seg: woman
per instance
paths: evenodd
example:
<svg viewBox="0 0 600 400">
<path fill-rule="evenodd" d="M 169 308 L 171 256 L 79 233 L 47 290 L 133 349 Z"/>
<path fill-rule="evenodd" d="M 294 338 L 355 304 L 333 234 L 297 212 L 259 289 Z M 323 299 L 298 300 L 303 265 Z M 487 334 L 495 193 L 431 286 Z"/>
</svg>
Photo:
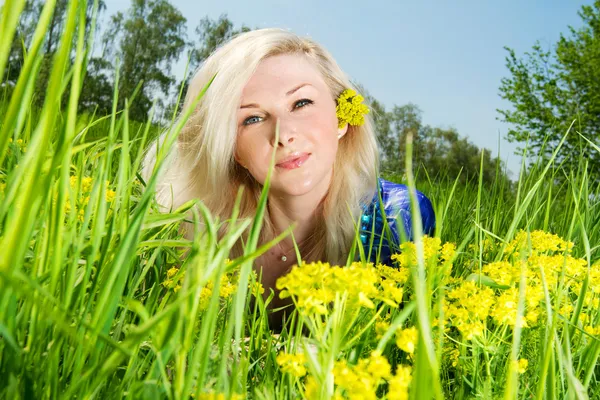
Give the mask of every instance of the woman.
<svg viewBox="0 0 600 400">
<path fill-rule="evenodd" d="M 193 198 L 198 198 L 222 221 L 230 217 L 240 184 L 245 186 L 239 218 L 253 218 L 274 148 L 276 152 L 276 166 L 272 176 L 264 224 L 258 244 L 266 243 L 297 222 L 293 234 L 304 262 L 326 261 L 333 265 L 345 265 L 355 234 L 355 224 L 360 218 L 364 248 L 368 250 L 370 242 L 366 233 L 372 230 L 374 220 L 376 237 L 382 232 L 384 218 L 377 205 L 381 195 L 391 234 L 382 244 L 383 248 L 379 259 L 388 262 L 392 246 L 400 241 L 400 230 L 405 230 L 410 240 L 411 224 L 408 188 L 377 178 L 379 158 L 375 132 L 359 96 L 347 89 L 354 89 L 347 76 L 323 47 L 311 40 L 280 29 L 262 29 L 241 34 L 215 51 L 196 73 L 190 84 L 184 107 L 188 107 L 213 77 L 213 81 L 182 130 L 170 159 L 168 170 L 162 177 L 157 192 L 157 201 L 166 208 L 176 207 Z M 275 289 L 275 281 L 297 262 L 292 239 L 288 237 L 254 261 L 256 270 L 262 273 L 263 287 Z M 432 233 L 435 223 L 431 203 L 423 194 L 417 193 L 426 233 Z M 146 163 L 146 176 L 152 170 L 154 151 L 149 151 Z M 233 259 L 243 253 L 239 242 L 230 255 Z M 276 123 L 279 123 L 279 140 L 275 142 Z M 370 257 L 375 260 L 375 250 Z"/>
</svg>

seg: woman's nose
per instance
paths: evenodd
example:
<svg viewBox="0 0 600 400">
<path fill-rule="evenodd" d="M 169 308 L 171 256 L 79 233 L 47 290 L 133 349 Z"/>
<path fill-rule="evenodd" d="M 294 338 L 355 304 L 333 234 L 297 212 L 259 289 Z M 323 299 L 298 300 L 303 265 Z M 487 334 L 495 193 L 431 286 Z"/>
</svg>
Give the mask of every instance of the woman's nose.
<svg viewBox="0 0 600 400">
<path fill-rule="evenodd" d="M 279 143 L 276 145 L 284 147 L 292 144 L 296 140 L 297 134 L 297 129 L 293 122 L 286 118 L 279 118 Z M 276 135 L 276 132 L 273 132 L 273 137 L 272 142 L 274 143 Z"/>
</svg>

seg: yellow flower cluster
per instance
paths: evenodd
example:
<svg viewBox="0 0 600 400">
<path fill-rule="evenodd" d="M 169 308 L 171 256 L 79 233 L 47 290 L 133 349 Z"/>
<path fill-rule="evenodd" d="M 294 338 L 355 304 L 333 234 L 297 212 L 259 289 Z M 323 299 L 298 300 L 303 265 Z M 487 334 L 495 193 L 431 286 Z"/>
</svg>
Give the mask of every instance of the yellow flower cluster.
<svg viewBox="0 0 600 400">
<path fill-rule="evenodd" d="M 404 293 L 401 286 L 406 280 L 405 274 L 383 265 L 375 267 L 370 263 L 363 265 L 362 263 L 356 262 L 346 267 L 332 266 L 327 263 L 316 262 L 294 267 L 288 274 L 278 279 L 276 285 L 277 289 L 281 290 L 280 295 L 281 299 L 292 296 L 300 313 L 304 315 L 325 315 L 329 314 L 331 304 L 336 299 L 336 294 L 347 295 L 346 303 L 348 307 L 363 307 L 371 309 L 375 308 L 374 301 L 380 301 L 396 308 L 401 301 Z"/>
<path fill-rule="evenodd" d="M 570 319 L 585 278 L 589 276 L 589 289 L 578 320 L 579 330 L 593 336 L 600 334 L 596 311 L 600 305 L 600 262 L 588 267 L 586 260 L 571 256 L 573 244 L 549 233 L 538 231 L 529 233 L 517 232 L 515 239 L 506 245 L 503 259 L 483 265 L 480 278 L 476 274 L 469 277 L 451 276 L 456 247 L 437 238 L 424 237 L 422 242 L 428 280 L 433 276 L 439 278 L 428 282 L 432 287 L 434 296 L 441 294 L 440 303 L 443 311 L 441 323 L 432 322 L 434 329 L 440 325 L 445 335 L 458 335 L 473 345 L 494 343 L 516 327 L 532 328 L 544 321 L 546 310 L 544 284 L 548 289 L 551 301 L 559 298 L 558 290 L 566 288 L 568 296 L 561 296 L 561 304 L 552 304 L 564 318 Z M 382 304 L 398 305 L 412 295 L 409 278 L 411 269 L 417 264 L 417 251 L 415 243 L 402 243 L 401 253 L 391 256 L 397 268 L 380 265 L 354 263 L 347 267 L 330 266 L 326 263 L 312 263 L 294 267 L 290 273 L 277 281 L 277 288 L 281 290 L 281 297 L 292 297 L 301 315 L 330 315 L 336 305 L 336 297 L 345 297 L 347 309 L 374 309 Z M 385 366 L 378 364 L 375 354 L 351 367 L 342 361 L 335 365 L 335 382 L 340 389 L 338 397 L 372 398 L 382 381 L 387 381 L 390 397 L 393 392 L 392 386 L 409 388 L 406 380 L 391 378 Z M 405 327 L 396 331 L 396 346 L 411 357 L 417 349 L 418 332 L 415 326 Z M 446 349 L 448 366 L 463 368 L 460 360 L 470 360 L 469 346 L 453 345 Z M 374 336 L 380 339 L 390 326 L 389 313 L 383 313 L 372 318 Z M 518 312 L 520 283 L 523 277 L 525 281 L 522 317 Z M 527 359 L 522 359 L 513 367 L 520 373 L 527 371 Z M 380 374 L 369 377 L 369 365 L 379 365 Z M 311 392 L 314 378 L 308 376 L 305 384 L 307 392 Z M 294 367 L 297 375 L 305 373 L 298 362 Z M 495 245 L 489 240 L 484 247 L 491 250 Z M 453 337 L 448 343 L 462 343 Z"/>
<path fill-rule="evenodd" d="M 375 330 L 376 338 L 379 339 L 386 333 L 390 325 L 390 315 L 391 314 L 387 313 L 383 316 L 378 316 L 376 321 L 375 324 Z"/>
<path fill-rule="evenodd" d="M 85 213 L 85 209 L 90 200 L 90 196 L 93 186 L 93 178 L 89 177 L 83 177 L 80 182 L 77 176 L 70 176 L 70 186 L 72 190 L 77 190 L 79 185 L 78 197 L 76 205 L 77 215 L 79 221 L 83 222 Z M 105 195 L 105 199 L 108 203 L 114 201 L 116 194 L 116 192 L 108 188 L 110 182 L 106 180 L 105 185 L 106 190 Z M 71 204 L 68 199 L 65 206 L 65 213 L 69 213 L 71 209 Z"/>
<path fill-rule="evenodd" d="M 389 383 L 387 399 L 390 400 L 408 400 L 408 392 L 411 380 L 412 380 L 412 368 L 408 366 L 403 365 L 399 365 L 394 376 L 389 379 L 388 383 Z"/>
<path fill-rule="evenodd" d="M 396 332 L 396 345 L 401 349 L 407 353 L 413 354 L 417 346 L 418 334 L 416 327 L 408 327 L 410 328 L 401 329 Z"/>
<path fill-rule="evenodd" d="M 514 364 L 515 370 L 520 374 L 522 374 L 526 372 L 528 365 L 528 360 L 526 359 L 520 359 L 514 362 Z"/>
<path fill-rule="evenodd" d="M 9 143 L 15 143 L 21 152 L 24 153 L 27 149 L 27 148 L 23 140 L 22 139 L 18 139 L 15 141 L 14 142 L 12 138 L 9 138 Z"/>
<path fill-rule="evenodd" d="M 456 327 L 467 340 L 483 334 L 489 322 L 493 322 L 496 326 L 531 327 L 540 322 L 540 316 L 545 313 L 544 298 L 544 282 L 547 286 L 551 297 L 553 298 L 564 272 L 563 285 L 575 296 L 579 295 L 582 283 L 587 273 L 587 262 L 583 259 L 578 259 L 569 255 L 574 243 L 563 240 L 556 235 L 541 231 L 526 232 L 521 230 L 507 246 L 504 260 L 490 263 L 483 266 L 482 273 L 496 283 L 507 287 L 495 291 L 474 281 L 460 281 L 456 287 L 449 291 L 444 311 L 451 324 Z M 600 264 L 590 267 L 590 287 L 593 293 L 600 293 Z M 518 312 L 519 286 L 522 273 L 526 280 L 524 300 L 524 315 L 517 321 Z M 568 318 L 573 310 L 572 306 L 567 303 L 562 305 L 559 312 Z M 586 306 L 598 305 L 598 298 L 594 296 L 586 296 Z"/>
<path fill-rule="evenodd" d="M 363 125 L 365 121 L 364 116 L 369 112 L 369 108 L 363 104 L 364 98 L 351 89 L 345 89 L 339 96 L 337 100 L 336 113 L 339 124 L 339 128 L 343 128 L 347 124 L 358 126 Z"/>
<path fill-rule="evenodd" d="M 495 322 L 500 325 L 507 325 L 515 327 L 518 321 L 519 327 L 528 327 L 525 316 L 521 316 L 521 320 L 517 321 L 518 312 L 517 308 L 519 295 L 519 289 L 514 287 L 502 292 L 497 298 L 493 309 L 491 315 Z M 535 321 L 536 318 L 530 318 Z"/>
<path fill-rule="evenodd" d="M 277 355 L 276 360 L 277 364 L 280 366 L 282 373 L 288 373 L 294 376 L 299 378 L 305 376 L 307 371 L 305 367 L 306 359 L 305 355 L 303 353 L 295 354 L 291 354 L 282 352 Z"/>
<path fill-rule="evenodd" d="M 237 282 L 238 278 L 237 271 L 232 271 L 221 276 L 219 290 L 219 297 L 225 300 L 229 299 L 237 290 L 238 285 Z M 177 267 L 172 267 L 167 272 L 167 277 L 162 283 L 163 286 L 176 292 L 180 291 L 185 275 L 185 271 Z M 200 295 L 200 301 L 199 306 L 201 310 L 206 310 L 208 306 L 215 286 L 211 279 L 202 289 Z M 264 289 L 261 283 L 256 280 L 256 273 L 252 270 L 253 279 L 249 280 L 248 286 L 251 292 L 255 296 L 264 293 Z M 226 264 L 232 263 L 228 258 Z"/>
<path fill-rule="evenodd" d="M 488 287 L 478 285 L 473 281 L 463 281 L 462 283 L 450 291 L 447 295 L 448 302 L 444 307 L 444 311 L 451 325 L 457 328 L 467 340 L 471 340 L 475 336 L 482 335 L 486 328 L 486 320 L 495 302 L 495 298 L 494 291 Z"/>
<path fill-rule="evenodd" d="M 512 287 L 507 292 L 500 295 L 495 316 L 497 322 L 503 320 L 510 325 L 514 326 L 516 317 L 516 299 L 518 299 L 518 287 L 522 272 L 527 279 L 526 292 L 526 322 L 530 325 L 536 323 L 543 310 L 540 304 L 544 298 L 543 283 L 547 284 L 551 297 L 558 287 L 564 268 L 564 284 L 574 295 L 578 295 L 581 288 L 581 283 L 587 272 L 587 262 L 583 259 L 577 259 L 567 254 L 573 248 L 573 243 L 564 240 L 555 235 L 540 231 L 534 231 L 530 233 L 530 240 L 527 239 L 527 232 L 520 231 L 513 240 L 507 246 L 507 255 L 504 261 L 494 262 L 483 266 L 483 273 L 497 283 Z M 597 285 L 600 293 L 600 268 L 590 268 L 590 281 L 593 293 L 594 281 Z M 520 256 L 521 251 L 526 251 L 525 257 Z M 531 252 L 528 252 L 530 242 Z"/>
<path fill-rule="evenodd" d="M 425 265 L 441 265 L 447 267 L 447 275 L 451 272 L 452 265 L 451 263 L 456 252 L 456 246 L 452 243 L 447 243 L 441 244 L 441 239 L 427 236 L 423 236 L 423 254 Z M 402 269 L 417 265 L 417 251 L 415 243 L 411 242 L 406 242 L 400 245 L 401 253 L 392 255 L 392 260 L 397 262 Z"/>
<path fill-rule="evenodd" d="M 531 245 L 531 254 L 541 254 L 551 252 L 569 253 L 573 247 L 573 243 L 564 240 L 557 235 L 538 230 L 528 233 L 527 231 L 521 230 L 517 234 L 513 240 L 506 246 L 506 253 L 509 255 L 519 256 L 518 252 L 529 250 L 529 245 Z"/>
<path fill-rule="evenodd" d="M 416 249 L 413 243 L 408 242 L 401 246 L 402 253 L 393 255 L 392 259 L 398 262 L 399 268 L 394 268 L 381 264 L 375 266 L 371 263 L 363 264 L 357 261 L 346 267 L 332 266 L 327 263 L 317 262 L 296 266 L 285 276 L 278 279 L 276 285 L 277 289 L 281 290 L 280 298 L 292 297 L 300 313 L 304 315 L 327 315 L 330 311 L 330 306 L 336 298 L 336 294 L 347 295 L 346 303 L 350 307 L 363 307 L 371 309 L 375 308 L 375 302 L 382 302 L 396 308 L 402 301 L 405 293 L 404 287 L 410 275 L 410 267 L 416 263 Z M 423 240 L 425 258 L 428 263 L 439 263 L 444 266 L 443 270 L 449 274 L 456 249 L 454 244 L 448 243 L 441 245 L 440 238 L 432 238 L 425 236 Z"/>
<path fill-rule="evenodd" d="M 600 325 L 596 326 L 587 325 L 584 329 L 585 332 L 593 336 L 600 336 Z"/>
<path fill-rule="evenodd" d="M 391 366 L 386 358 L 379 351 L 373 351 L 368 359 L 360 359 L 356 365 L 349 365 L 345 360 L 337 361 L 333 370 L 336 387 L 336 398 L 342 398 L 343 395 L 350 399 L 376 399 L 377 388 L 386 381 L 388 382 L 388 399 L 408 399 L 408 390 L 412 377 L 412 369 L 407 366 L 398 366 L 396 373 L 392 374 Z"/>
<path fill-rule="evenodd" d="M 597 302 L 599 295 L 600 297 L 600 262 L 595 262 L 591 267 L 589 273 L 590 287 L 591 291 L 596 299 Z M 598 307 L 598 305 L 595 306 Z"/>
</svg>

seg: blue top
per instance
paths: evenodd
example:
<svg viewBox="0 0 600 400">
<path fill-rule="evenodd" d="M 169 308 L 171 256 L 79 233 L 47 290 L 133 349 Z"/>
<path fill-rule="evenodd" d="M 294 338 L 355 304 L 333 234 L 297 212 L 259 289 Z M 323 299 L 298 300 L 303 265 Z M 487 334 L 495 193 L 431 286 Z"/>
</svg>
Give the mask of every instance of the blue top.
<svg viewBox="0 0 600 400">
<path fill-rule="evenodd" d="M 378 183 L 379 189 L 369 204 L 363 208 L 361 219 L 360 236 L 365 253 L 365 257 L 375 264 L 381 238 L 383 237 L 379 262 L 391 266 L 391 255 L 399 252 L 399 246 L 402 241 L 404 231 L 406 240 L 413 241 L 411 211 L 409 190 L 406 185 L 395 183 L 379 178 Z M 423 233 L 433 237 L 435 227 L 435 216 L 431 201 L 422 193 L 416 190 L 416 195 L 422 221 Z M 386 235 L 383 216 L 379 205 L 379 197 L 380 193 L 383 205 L 383 209 L 390 231 Z M 371 253 L 369 251 L 372 230 L 374 235 Z M 375 225 L 373 230 L 373 220 Z"/>
</svg>

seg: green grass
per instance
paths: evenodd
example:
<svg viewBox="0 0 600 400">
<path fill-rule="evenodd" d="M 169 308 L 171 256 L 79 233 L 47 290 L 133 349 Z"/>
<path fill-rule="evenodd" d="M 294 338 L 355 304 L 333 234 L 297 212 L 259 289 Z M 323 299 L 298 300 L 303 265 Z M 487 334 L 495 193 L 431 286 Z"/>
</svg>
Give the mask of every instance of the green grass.
<svg viewBox="0 0 600 400">
<path fill-rule="evenodd" d="M 396 269 L 408 273 L 397 287 L 404 293 L 398 307 L 380 299 L 389 291 L 367 292 L 376 286 L 351 286 L 364 280 L 349 278 L 381 273 L 360 263 L 337 270 L 323 265 L 321 288 L 332 291 L 329 300 L 318 304 L 324 312 L 293 312 L 290 324 L 277 336 L 268 329 L 266 302 L 257 294 L 251 261 L 284 236 L 264 245 L 257 242 L 266 200 L 267 184 L 254 220 L 239 220 L 234 212 L 226 236 L 217 237 L 218 222 L 201 203 L 191 202 L 169 213 L 159 213 L 152 196 L 156 174 L 145 183 L 138 174 L 145 145 L 159 132 L 156 126 L 129 121 L 127 107 L 102 118 L 77 113 L 78 90 L 63 91 L 80 86 L 87 53 L 77 0 L 69 6 L 61 47 L 55 57 L 43 108 L 30 108 L 43 38 L 54 3 L 48 1 L 18 83 L 10 92 L 5 88 L 0 100 L 0 398 L 209 398 L 208 393 L 237 394 L 251 398 L 329 398 L 361 393 L 350 389 L 360 374 L 374 381 L 370 394 L 393 399 L 393 375 L 372 376 L 386 367 L 373 367 L 372 350 L 379 350 L 395 374 L 405 366 L 411 370 L 410 398 L 600 398 L 597 361 L 600 354 L 599 325 L 598 299 L 600 295 L 598 183 L 586 175 L 585 159 L 577 170 L 566 170 L 553 160 L 540 160 L 513 185 L 499 180 L 487 188 L 479 181 L 461 185 L 446 176 L 428 177 L 425 171 L 407 175 L 407 184 L 426 193 L 435 205 L 440 242 L 456 243 L 457 251 L 451 260 L 425 256 L 432 243 L 417 233 L 413 260 Z M 541 294 L 539 322 L 522 328 L 497 322 L 491 315 L 484 319 L 484 332 L 468 340 L 448 305 L 465 306 L 477 291 L 489 293 L 497 310 L 503 295 L 515 290 L 514 319 L 534 309 L 529 303 L 532 281 Z M 548 231 L 574 243 L 570 258 L 560 251 L 546 251 L 541 256 L 555 256 L 559 267 L 550 274 L 536 257 L 534 239 L 518 253 L 509 244 L 520 232 Z M 0 37 L 11 37 L 22 1 L 6 1 L 0 20 Z M 484 273 L 486 266 L 504 260 L 518 271 L 509 285 L 503 285 Z M 278 364 L 277 355 L 303 353 L 307 375 L 299 377 Z M 244 256 L 228 262 L 229 250 L 245 230 L 251 232 Z M 208 228 L 189 242 L 178 231 L 185 219 Z M 417 327 L 414 354 L 396 343 L 404 329 Z M 168 134 L 156 170 L 181 129 L 181 123 L 167 127 Z M 457 304 L 453 296 L 467 282 L 476 282 L 470 297 Z M 0 76 L 5 68 L 8 40 L 0 41 Z M 513 365 L 519 359 L 528 359 L 529 367 L 520 375 Z M 573 275 L 572 259 L 582 259 L 582 268 Z M 294 297 L 301 311 L 305 299 Z M 406 165 L 411 172 L 410 143 Z M 360 291 L 374 304 L 371 309 Z"/>
</svg>

